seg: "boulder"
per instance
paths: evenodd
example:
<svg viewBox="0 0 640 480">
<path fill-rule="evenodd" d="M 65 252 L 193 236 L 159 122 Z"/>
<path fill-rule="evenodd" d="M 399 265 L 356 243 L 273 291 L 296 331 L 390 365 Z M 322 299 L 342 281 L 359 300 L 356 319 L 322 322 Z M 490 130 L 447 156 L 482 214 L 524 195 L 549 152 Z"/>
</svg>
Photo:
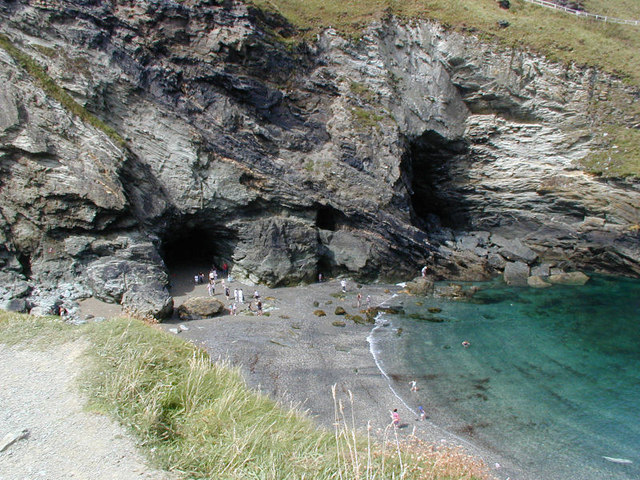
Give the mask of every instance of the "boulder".
<svg viewBox="0 0 640 480">
<path fill-rule="evenodd" d="M 471 286 L 467 288 L 460 284 L 451 283 L 445 286 L 438 286 L 435 290 L 435 294 L 440 297 L 455 299 L 470 299 L 476 294 L 479 289 L 477 286 Z"/>
<path fill-rule="evenodd" d="M 432 294 L 434 286 L 434 282 L 430 278 L 420 277 L 416 277 L 411 281 L 407 283 L 405 288 L 408 293 L 415 295 L 423 295 L 421 296 Z"/>
<path fill-rule="evenodd" d="M 507 262 L 506 261 L 502 256 L 496 253 L 489 253 L 488 256 L 487 261 L 487 265 L 497 270 L 502 270 L 504 269 Z"/>
<path fill-rule="evenodd" d="M 27 311 L 27 305 L 26 301 L 22 298 L 15 298 L 8 301 L 2 305 L 1 309 L 11 312 L 17 312 L 22 313 Z"/>
<path fill-rule="evenodd" d="M 529 266 L 523 262 L 517 261 L 515 262 L 508 262 L 505 267 L 504 274 L 504 280 L 508 285 L 517 286 L 526 286 L 530 271 Z"/>
<path fill-rule="evenodd" d="M 508 239 L 501 239 L 501 244 L 498 253 L 506 259 L 513 262 L 520 261 L 530 265 L 537 260 L 538 256 L 533 250 L 526 246 L 518 239 L 506 240 Z"/>
<path fill-rule="evenodd" d="M 173 299 L 165 287 L 161 284 L 156 282 L 145 284 L 138 284 L 130 285 L 128 290 L 123 294 L 121 304 L 131 312 L 137 315 L 144 317 L 150 316 L 159 319 L 167 318 L 172 314 L 174 305 Z"/>
<path fill-rule="evenodd" d="M 548 281 L 553 284 L 568 285 L 583 285 L 590 279 L 587 275 L 582 272 L 576 271 L 577 272 L 572 272 L 556 274 L 549 276 Z"/>
<path fill-rule="evenodd" d="M 194 320 L 213 317 L 224 311 L 224 304 L 215 298 L 209 297 L 191 297 L 176 309 L 181 320 Z"/>
<path fill-rule="evenodd" d="M 550 274 L 550 265 L 548 264 L 542 264 L 531 268 L 531 275 L 533 276 L 548 277 Z"/>
<path fill-rule="evenodd" d="M 535 288 L 547 288 L 552 286 L 552 284 L 545 281 L 542 277 L 537 275 L 532 275 L 534 276 L 530 276 L 527 280 L 527 283 L 530 287 Z"/>
</svg>

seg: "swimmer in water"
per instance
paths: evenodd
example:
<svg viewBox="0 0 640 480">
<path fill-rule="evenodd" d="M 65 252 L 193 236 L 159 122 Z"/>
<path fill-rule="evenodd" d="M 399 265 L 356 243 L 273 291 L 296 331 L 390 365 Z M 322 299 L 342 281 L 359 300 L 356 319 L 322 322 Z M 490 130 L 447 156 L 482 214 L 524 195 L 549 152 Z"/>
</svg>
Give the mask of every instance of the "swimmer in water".
<svg viewBox="0 0 640 480">
<path fill-rule="evenodd" d="M 470 346 L 470 342 L 469 342 L 465 340 L 465 341 L 462 342 L 462 346 L 466 348 Z"/>
</svg>

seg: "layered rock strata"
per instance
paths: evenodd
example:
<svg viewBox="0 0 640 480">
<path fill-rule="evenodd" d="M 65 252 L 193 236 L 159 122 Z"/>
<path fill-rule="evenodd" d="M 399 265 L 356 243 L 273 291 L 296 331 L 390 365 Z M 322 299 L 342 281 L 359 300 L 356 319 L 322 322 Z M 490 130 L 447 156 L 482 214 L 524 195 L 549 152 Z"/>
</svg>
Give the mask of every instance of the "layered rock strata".
<svg viewBox="0 0 640 480">
<path fill-rule="evenodd" d="M 600 144 L 592 129 L 592 98 L 612 93 L 635 95 L 625 85 L 592 69 L 558 65 L 524 52 L 501 49 L 425 21 L 402 25 L 392 18 L 371 26 L 359 41 L 346 41 L 329 28 L 312 44 L 285 41 L 293 29 L 282 20 L 236 2 L 155 0 L 151 2 L 17 1 L 0 4 L 0 30 L 14 46 L 45 68 L 51 80 L 110 128 L 84 121 L 56 98 L 7 49 L 0 49 L 0 238 L 0 294 L 4 307 L 50 311 L 88 295 L 127 306 L 144 315 L 170 315 L 169 270 L 184 265 L 231 264 L 234 276 L 275 285 L 314 280 L 320 271 L 327 275 L 347 274 L 369 279 L 413 276 L 426 261 L 441 278 L 480 279 L 502 272 L 509 262 L 522 262 L 530 268 L 542 263 L 634 275 L 640 274 L 640 188 L 637 182 L 604 180 L 582 173 L 577 162 Z"/>
</svg>

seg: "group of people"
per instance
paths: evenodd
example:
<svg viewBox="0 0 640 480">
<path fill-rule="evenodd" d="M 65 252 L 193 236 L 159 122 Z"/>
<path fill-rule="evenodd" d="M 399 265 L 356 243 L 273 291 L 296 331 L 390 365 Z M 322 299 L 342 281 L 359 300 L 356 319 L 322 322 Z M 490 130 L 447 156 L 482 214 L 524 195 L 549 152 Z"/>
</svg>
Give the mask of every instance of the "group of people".
<svg viewBox="0 0 640 480">
<path fill-rule="evenodd" d="M 221 288 L 226 300 L 230 301 L 231 295 L 230 284 L 232 280 L 231 275 L 228 275 L 228 266 L 224 262 L 222 269 Z M 234 301 L 229 306 L 229 310 L 232 315 L 238 315 L 238 305 L 243 305 L 245 301 L 244 293 L 242 288 L 235 288 L 233 292 Z M 219 275 L 215 266 L 209 273 L 208 278 L 209 280 L 207 286 L 208 295 L 212 296 L 216 295 L 216 289 Z M 258 315 L 263 315 L 263 307 L 259 292 L 255 290 L 253 297 L 256 303 L 256 311 Z M 196 285 L 205 283 L 205 274 L 201 272 L 194 276 L 194 281 Z M 249 311 L 254 311 L 252 301 L 250 301 L 248 307 Z"/>
</svg>

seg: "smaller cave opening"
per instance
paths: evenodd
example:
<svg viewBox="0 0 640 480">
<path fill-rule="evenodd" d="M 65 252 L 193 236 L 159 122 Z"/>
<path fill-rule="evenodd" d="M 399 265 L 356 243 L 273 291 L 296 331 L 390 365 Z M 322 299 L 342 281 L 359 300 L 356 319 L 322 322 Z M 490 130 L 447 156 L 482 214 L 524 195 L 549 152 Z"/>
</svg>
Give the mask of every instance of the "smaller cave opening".
<svg viewBox="0 0 640 480">
<path fill-rule="evenodd" d="M 339 224 L 344 221 L 344 214 L 330 205 L 322 205 L 317 208 L 316 219 L 316 225 L 318 229 L 332 231 L 336 231 Z"/>
<path fill-rule="evenodd" d="M 32 272 L 31 260 L 31 256 L 24 253 L 19 253 L 17 256 L 18 263 L 21 265 L 21 270 L 26 279 L 31 278 Z"/>
<path fill-rule="evenodd" d="M 331 278 L 333 270 L 332 263 L 331 259 L 326 255 L 319 255 L 317 263 L 317 276 L 322 275 L 326 279 Z"/>
<path fill-rule="evenodd" d="M 462 228 L 469 223 L 468 213 L 469 209 L 462 192 L 457 189 L 457 181 L 462 172 L 460 171 L 461 159 L 468 150 L 467 144 L 460 140 L 449 140 L 432 131 L 428 131 L 409 141 L 409 146 L 401 163 L 405 182 L 409 190 L 413 224 L 419 228 L 426 230 L 439 226 L 454 228 Z"/>
</svg>

